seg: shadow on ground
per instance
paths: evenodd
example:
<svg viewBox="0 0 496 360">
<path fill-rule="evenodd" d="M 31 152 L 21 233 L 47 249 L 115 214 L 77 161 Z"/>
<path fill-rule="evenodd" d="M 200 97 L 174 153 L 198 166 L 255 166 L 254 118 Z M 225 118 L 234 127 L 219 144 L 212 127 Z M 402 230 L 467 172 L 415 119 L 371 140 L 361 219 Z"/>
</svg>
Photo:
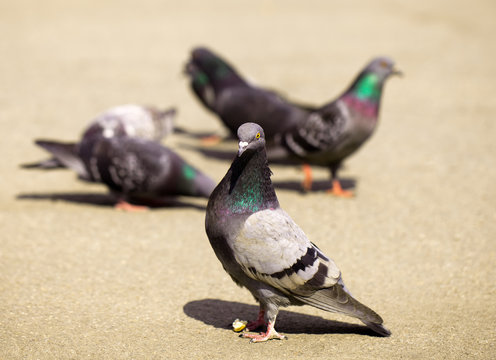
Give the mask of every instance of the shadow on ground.
<svg viewBox="0 0 496 360">
<path fill-rule="evenodd" d="M 60 201 L 97 206 L 112 207 L 116 204 L 115 198 L 109 194 L 85 193 L 30 193 L 26 194 L 20 194 L 15 197 L 19 200 L 37 200 Z M 206 210 L 206 206 L 195 204 L 172 198 L 170 199 L 166 199 L 152 204 L 148 203 L 133 202 L 133 204 L 140 205 L 145 205 L 153 209 L 158 208 L 192 208 L 204 211 Z"/>
<path fill-rule="evenodd" d="M 232 329 L 232 321 L 236 318 L 247 320 L 255 320 L 259 310 L 258 306 L 226 301 L 215 299 L 205 299 L 192 301 L 184 305 L 183 309 L 186 315 L 190 317 L 217 328 L 228 329 Z M 346 334 L 355 334 L 371 336 L 377 336 L 374 332 L 365 326 L 329 320 L 320 317 L 281 310 L 278 315 L 276 327 L 281 333 L 298 334 L 302 333 L 309 334 L 327 334 L 331 333 Z"/>
</svg>

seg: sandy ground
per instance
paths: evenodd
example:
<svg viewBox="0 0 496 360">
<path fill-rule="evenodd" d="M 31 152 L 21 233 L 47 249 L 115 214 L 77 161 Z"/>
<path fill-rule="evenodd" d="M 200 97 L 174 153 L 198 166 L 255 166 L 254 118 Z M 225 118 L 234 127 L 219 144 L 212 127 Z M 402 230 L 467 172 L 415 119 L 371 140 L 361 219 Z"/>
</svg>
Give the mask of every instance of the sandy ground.
<svg viewBox="0 0 496 360">
<path fill-rule="evenodd" d="M 496 4 L 492 1 L 254 1 L 234 3 L 230 1 L 29 1 L 19 0 L 0 3 L 0 120 L 2 126 L 0 212 L 0 359 L 242 359 L 309 359 L 326 358 L 345 359 L 496 358 L 496 323 L 496 165 L 496 98 Z M 178 206 L 131 214 L 114 210 L 103 186 L 80 183 L 70 171 L 37 172 L 19 169 L 18 164 L 44 158 L 44 152 L 31 144 L 34 137 L 75 140 L 91 118 L 108 107 L 128 103 L 152 104 L 179 108 L 177 124 L 192 131 L 224 131 L 217 120 L 203 110 L 192 96 L 181 71 L 191 47 L 202 44 L 221 52 L 257 83 L 278 89 L 297 100 L 319 104 L 336 97 L 370 58 L 381 53 L 393 57 L 406 76 L 392 79 L 386 86 L 379 129 L 359 153 L 350 158 L 341 176 L 356 184 L 357 197 L 351 200 L 334 199 L 320 191 L 302 194 L 297 186 L 303 175 L 297 167 L 272 167 L 280 202 L 313 241 L 337 262 L 352 293 L 382 315 L 393 334 L 390 338 L 373 337 L 356 320 L 306 307 L 291 307 L 280 313 L 277 328 L 290 339 L 253 345 L 228 328 L 234 318 L 253 318 L 258 310 L 248 291 L 236 287 L 221 268 L 204 233 L 204 199 L 180 199 Z M 190 147 L 198 142 L 180 133 L 164 141 L 217 181 L 225 174 L 230 162 L 206 157 Z M 321 189 L 328 178 L 327 171 L 316 169 Z"/>
</svg>

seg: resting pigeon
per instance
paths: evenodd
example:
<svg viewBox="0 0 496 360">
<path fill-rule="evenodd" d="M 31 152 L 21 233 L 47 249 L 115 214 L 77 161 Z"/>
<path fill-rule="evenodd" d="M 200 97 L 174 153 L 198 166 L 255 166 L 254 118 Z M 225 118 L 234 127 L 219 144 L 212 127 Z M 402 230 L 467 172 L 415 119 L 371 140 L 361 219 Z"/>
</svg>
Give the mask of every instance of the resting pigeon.
<svg viewBox="0 0 496 360">
<path fill-rule="evenodd" d="M 239 126 L 246 122 L 256 122 L 265 129 L 267 139 L 271 139 L 280 134 L 290 129 L 308 115 L 306 107 L 293 104 L 285 100 L 275 92 L 252 85 L 244 79 L 232 66 L 208 49 L 199 47 L 193 50 L 189 61 L 186 66 L 186 72 L 190 78 L 192 90 L 205 107 L 219 116 L 223 123 L 234 137 Z"/>
<path fill-rule="evenodd" d="M 357 150 L 372 135 L 377 123 L 381 97 L 384 83 L 392 74 L 402 74 L 394 68 L 394 62 L 386 57 L 379 57 L 372 60 L 357 77 L 347 91 L 335 100 L 311 112 L 304 121 L 278 139 L 278 145 L 269 150 L 269 159 L 274 160 L 290 157 L 298 159 L 307 164 L 323 166 L 330 168 L 332 180 L 332 193 L 338 196 L 350 197 L 354 194 L 350 191 L 343 190 L 337 176 L 338 171 L 343 160 Z M 303 185 L 305 189 L 311 189 L 311 170 L 307 165 L 305 169 L 306 177 Z"/>
<path fill-rule="evenodd" d="M 257 335 L 244 333 L 243 337 L 251 338 L 256 343 L 274 338 L 281 339 L 285 337 L 276 332 L 275 323 L 279 307 L 291 305 L 310 305 L 327 311 L 341 313 L 358 318 L 379 335 L 389 336 L 391 332 L 382 325 L 383 321 L 379 315 L 353 298 L 343 282 L 340 271 L 334 262 L 309 240 L 301 229 L 280 206 L 270 179 L 271 173 L 267 161 L 264 132 L 258 124 L 248 123 L 241 126 L 238 131 L 239 143 L 238 154 L 227 173 L 212 193 L 208 202 L 205 222 L 207 234 L 213 249 L 226 271 L 238 285 L 246 287 L 260 304 L 259 319 L 247 325 L 251 331 L 262 325 L 267 325 L 266 332 Z"/>
<path fill-rule="evenodd" d="M 139 210 L 142 208 L 129 204 L 129 200 L 147 203 L 153 203 L 165 198 L 176 196 L 191 196 L 208 198 L 215 186 L 213 180 L 189 164 L 178 155 L 170 149 L 156 142 L 140 138 L 123 136 L 107 138 L 102 137 L 94 144 L 93 151 L 88 160 L 90 166 L 88 170 L 96 181 L 106 184 L 113 193 L 117 195 L 119 201 L 116 207 L 128 210 Z"/>
<path fill-rule="evenodd" d="M 111 108 L 99 115 L 92 121 L 84 132 L 79 143 L 65 143 L 56 141 L 40 140 L 36 140 L 35 143 L 51 153 L 53 158 L 36 163 L 23 165 L 26 168 L 39 168 L 48 169 L 60 167 L 66 167 L 71 168 L 77 172 L 81 178 L 89 181 L 93 181 L 90 174 L 87 173 L 85 164 L 81 161 L 91 153 L 95 140 L 101 136 L 108 138 L 127 135 L 157 141 L 159 141 L 173 131 L 173 121 L 176 111 L 174 108 L 162 110 L 149 106 L 141 106 L 129 104 Z"/>
</svg>

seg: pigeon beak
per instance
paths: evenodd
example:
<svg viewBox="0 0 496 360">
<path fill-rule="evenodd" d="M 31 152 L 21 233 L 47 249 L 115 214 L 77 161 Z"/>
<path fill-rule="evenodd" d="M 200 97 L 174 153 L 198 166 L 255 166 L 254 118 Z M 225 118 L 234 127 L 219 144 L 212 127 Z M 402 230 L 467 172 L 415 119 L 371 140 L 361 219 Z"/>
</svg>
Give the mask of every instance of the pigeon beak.
<svg viewBox="0 0 496 360">
<path fill-rule="evenodd" d="M 398 68 L 393 68 L 391 72 L 391 75 L 400 76 L 398 77 L 403 77 L 403 75 L 404 75 L 402 71 L 397 69 Z"/>
<path fill-rule="evenodd" d="M 248 142 L 240 141 L 239 143 L 238 156 L 239 158 L 242 154 L 246 149 L 248 145 Z"/>
</svg>

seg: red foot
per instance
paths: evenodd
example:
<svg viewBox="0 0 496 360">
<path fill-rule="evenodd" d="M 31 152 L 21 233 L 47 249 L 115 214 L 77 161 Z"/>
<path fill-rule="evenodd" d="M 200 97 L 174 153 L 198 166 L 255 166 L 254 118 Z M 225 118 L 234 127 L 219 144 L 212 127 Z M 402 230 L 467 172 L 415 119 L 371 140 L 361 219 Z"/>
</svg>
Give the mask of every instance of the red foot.
<svg viewBox="0 0 496 360">
<path fill-rule="evenodd" d="M 115 206 L 116 209 L 121 210 L 132 212 L 141 212 L 149 210 L 149 208 L 145 206 L 140 206 L 131 204 L 123 200 L 119 200 L 119 201 Z"/>
<path fill-rule="evenodd" d="M 201 140 L 202 145 L 205 146 L 212 146 L 216 145 L 220 143 L 222 139 L 219 135 L 212 135 L 204 137 Z"/>
<path fill-rule="evenodd" d="M 313 179 L 311 166 L 307 164 L 303 164 L 302 168 L 304 175 L 304 179 L 302 183 L 303 190 L 306 191 L 310 191 L 312 187 Z"/>
<path fill-rule="evenodd" d="M 342 189 L 341 185 L 339 181 L 340 180 L 333 180 L 332 185 L 332 189 L 327 190 L 327 193 L 329 193 L 335 196 L 339 197 L 350 198 L 354 196 L 354 193 L 351 191 Z"/>
</svg>

